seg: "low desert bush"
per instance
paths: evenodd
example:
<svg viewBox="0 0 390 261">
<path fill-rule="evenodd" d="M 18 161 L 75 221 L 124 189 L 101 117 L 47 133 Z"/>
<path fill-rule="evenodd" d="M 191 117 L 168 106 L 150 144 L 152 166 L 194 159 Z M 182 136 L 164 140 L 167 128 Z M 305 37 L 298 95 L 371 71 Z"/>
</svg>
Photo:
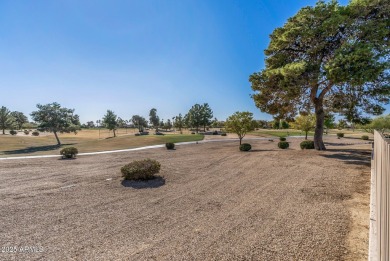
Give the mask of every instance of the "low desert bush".
<svg viewBox="0 0 390 261">
<path fill-rule="evenodd" d="M 170 142 L 166 143 L 166 148 L 169 150 L 173 150 L 175 146 L 175 144 Z"/>
<path fill-rule="evenodd" d="M 18 132 L 14 130 L 10 130 L 10 134 L 12 135 L 16 135 L 17 133 Z"/>
<path fill-rule="evenodd" d="M 33 131 L 32 134 L 34 136 L 38 136 L 41 134 L 37 131 Z"/>
<path fill-rule="evenodd" d="M 191 134 L 197 134 L 195 132 L 191 132 Z"/>
<path fill-rule="evenodd" d="M 251 150 L 251 145 L 248 143 L 244 143 L 242 144 L 241 144 L 239 148 L 241 152 L 242 151 L 247 151 Z"/>
<path fill-rule="evenodd" d="M 340 133 L 342 132 L 338 133 L 337 132 L 337 137 L 340 138 L 344 137 L 344 133 Z"/>
<path fill-rule="evenodd" d="M 218 135 L 218 131 L 213 131 L 212 135 Z"/>
<path fill-rule="evenodd" d="M 222 133 L 221 136 L 227 136 L 227 134 L 226 133 Z"/>
<path fill-rule="evenodd" d="M 289 143 L 285 141 L 281 141 L 278 143 L 278 147 L 282 149 L 287 149 L 289 147 Z"/>
<path fill-rule="evenodd" d="M 67 148 L 63 148 L 60 152 L 60 154 L 61 154 L 63 158 L 75 158 L 78 153 L 78 149 L 74 147 L 65 147 Z"/>
<path fill-rule="evenodd" d="M 160 170 L 161 165 L 158 161 L 150 159 L 143 159 L 145 160 L 134 161 L 126 165 L 121 168 L 121 172 L 123 177 L 128 180 L 144 180 L 153 179 L 155 174 L 157 174 Z"/>
<path fill-rule="evenodd" d="M 30 132 L 28 130 L 24 130 L 24 134 L 27 135 L 29 135 Z"/>
<path fill-rule="evenodd" d="M 282 141 L 286 141 L 286 138 L 284 137 L 280 137 L 279 140 Z"/>
<path fill-rule="evenodd" d="M 363 139 L 361 140 L 368 140 L 369 138 L 369 136 L 365 135 L 364 134 L 361 138 Z"/>
<path fill-rule="evenodd" d="M 300 143 L 300 148 L 303 149 L 312 149 L 316 148 L 314 146 L 314 141 L 310 141 L 307 140 L 303 141 Z"/>
</svg>

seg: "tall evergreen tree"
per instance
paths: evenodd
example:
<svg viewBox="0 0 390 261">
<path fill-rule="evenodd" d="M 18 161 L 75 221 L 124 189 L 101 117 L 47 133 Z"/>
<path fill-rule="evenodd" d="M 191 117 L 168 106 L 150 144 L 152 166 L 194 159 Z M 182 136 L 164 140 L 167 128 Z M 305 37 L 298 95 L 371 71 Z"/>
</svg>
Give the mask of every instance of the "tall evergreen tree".
<svg viewBox="0 0 390 261">
<path fill-rule="evenodd" d="M 2 130 L 4 136 L 5 132 L 5 129 L 10 129 L 12 128 L 14 124 L 14 120 L 11 114 L 11 113 L 6 107 L 2 106 L 0 110 L 0 127 Z"/>
<path fill-rule="evenodd" d="M 379 114 L 384 111 L 383 105 L 388 103 L 390 95 L 389 80 L 389 54 L 390 2 L 386 0 L 353 0 L 346 6 L 341 6 L 335 1 L 318 1 L 314 7 L 307 7 L 303 8 L 286 22 L 283 27 L 275 29 L 271 36 L 270 44 L 265 51 L 266 57 L 266 65 L 265 69 L 250 76 L 250 81 L 255 92 L 253 96 L 256 106 L 265 112 L 285 118 L 293 118 L 299 111 L 310 111 L 314 109 L 316 120 L 314 142 L 316 150 L 324 150 L 323 136 L 325 112 L 324 108 L 335 108 L 334 103 L 346 97 L 349 89 L 359 93 L 359 102 L 355 103 L 354 108 L 358 107 L 366 113 Z M 339 105 L 343 108 L 349 104 L 343 103 Z"/>
<path fill-rule="evenodd" d="M 187 117 L 188 123 L 191 127 L 196 129 L 196 133 L 200 132 L 199 131 L 199 127 L 202 126 L 203 122 L 202 107 L 200 104 L 196 104 L 192 106 L 187 115 L 189 116 Z"/>
<path fill-rule="evenodd" d="M 205 132 L 206 130 L 206 126 L 209 126 L 213 117 L 213 112 L 208 103 L 203 103 L 205 104 L 201 105 L 201 125 L 203 125 L 203 128 Z"/>
</svg>

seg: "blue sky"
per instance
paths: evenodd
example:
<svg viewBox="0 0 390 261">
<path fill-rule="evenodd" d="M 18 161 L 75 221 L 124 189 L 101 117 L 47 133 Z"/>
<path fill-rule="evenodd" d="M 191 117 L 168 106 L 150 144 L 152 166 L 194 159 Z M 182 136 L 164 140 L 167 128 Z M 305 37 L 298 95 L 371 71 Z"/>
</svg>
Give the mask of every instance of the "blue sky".
<svg viewBox="0 0 390 261">
<path fill-rule="evenodd" d="M 109 108 L 125 120 L 136 114 L 148 117 L 150 108 L 157 107 L 159 118 L 168 119 L 180 113 L 185 114 L 193 104 L 208 102 L 214 112 L 214 116 L 222 120 L 236 111 L 252 111 L 257 119 L 272 119 L 270 115 L 261 113 L 250 97 L 251 92 L 248 76 L 264 67 L 263 51 L 269 43 L 269 36 L 275 28 L 283 25 L 287 18 L 292 16 L 302 7 L 315 4 L 316 0 L 244 0 L 183 0 L 107 1 L 89 0 L 24 1 L 2 0 L 0 4 L 0 82 L 1 88 L 0 105 L 29 114 L 36 109 L 36 103 L 47 104 L 55 101 L 66 107 L 75 109 L 82 122 L 100 119 Z"/>
</svg>

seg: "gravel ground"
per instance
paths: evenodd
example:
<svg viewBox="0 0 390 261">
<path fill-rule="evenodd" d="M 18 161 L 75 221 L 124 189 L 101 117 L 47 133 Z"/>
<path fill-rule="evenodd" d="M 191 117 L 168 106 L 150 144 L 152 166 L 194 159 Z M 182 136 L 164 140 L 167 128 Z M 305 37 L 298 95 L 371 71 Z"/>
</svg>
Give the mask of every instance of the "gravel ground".
<svg viewBox="0 0 390 261">
<path fill-rule="evenodd" d="M 291 139 L 290 149 L 281 150 L 276 147 L 276 143 L 265 140 L 251 140 L 253 152 L 239 152 L 237 142 L 228 141 L 178 146 L 173 152 L 162 148 L 134 152 L 87 156 L 82 156 L 74 160 L 60 160 L 56 158 L 0 161 L 0 222 L 3 226 L 0 232 L 1 260 L 343 260 L 350 252 L 347 241 L 352 222 L 349 201 L 359 188 L 354 179 L 369 169 L 369 145 L 356 140 L 330 138 L 327 152 L 299 150 L 299 139 Z M 122 182 L 119 168 L 133 159 L 156 158 L 162 165 L 161 178 L 144 183 Z"/>
</svg>

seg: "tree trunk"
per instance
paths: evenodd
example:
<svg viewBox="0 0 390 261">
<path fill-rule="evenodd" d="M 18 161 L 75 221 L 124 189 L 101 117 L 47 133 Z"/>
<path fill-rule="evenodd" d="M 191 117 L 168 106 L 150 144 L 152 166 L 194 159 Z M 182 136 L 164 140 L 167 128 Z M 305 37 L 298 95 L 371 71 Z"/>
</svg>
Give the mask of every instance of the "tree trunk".
<svg viewBox="0 0 390 261">
<path fill-rule="evenodd" d="M 317 98 L 315 104 L 316 124 L 314 138 L 314 145 L 316 150 L 326 150 L 325 146 L 323 142 L 324 121 L 325 115 L 323 108 L 323 102 Z"/>
<path fill-rule="evenodd" d="M 59 145 L 60 147 L 61 143 L 59 139 L 56 131 L 53 132 L 57 141 L 57 145 Z"/>
<path fill-rule="evenodd" d="M 305 140 L 307 140 L 308 132 L 307 130 L 305 133 Z"/>
<path fill-rule="evenodd" d="M 5 129 L 4 128 L 2 129 L 3 135 L 5 135 Z"/>
<path fill-rule="evenodd" d="M 114 137 L 116 137 L 116 133 L 114 128 L 113 131 Z"/>
<path fill-rule="evenodd" d="M 242 141 L 243 137 L 239 137 L 240 146 L 242 143 Z"/>
</svg>

